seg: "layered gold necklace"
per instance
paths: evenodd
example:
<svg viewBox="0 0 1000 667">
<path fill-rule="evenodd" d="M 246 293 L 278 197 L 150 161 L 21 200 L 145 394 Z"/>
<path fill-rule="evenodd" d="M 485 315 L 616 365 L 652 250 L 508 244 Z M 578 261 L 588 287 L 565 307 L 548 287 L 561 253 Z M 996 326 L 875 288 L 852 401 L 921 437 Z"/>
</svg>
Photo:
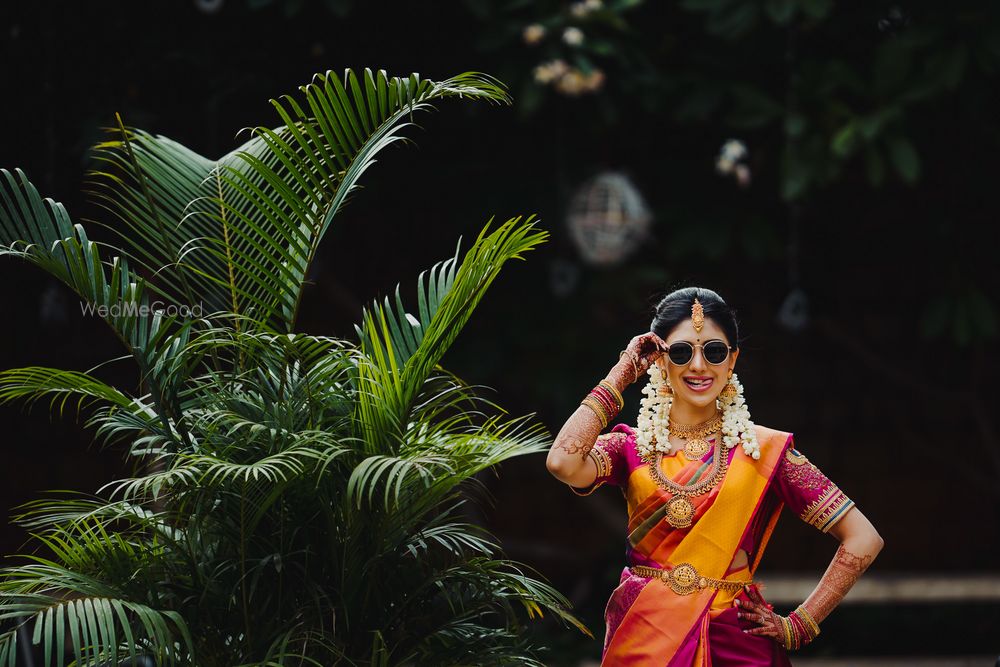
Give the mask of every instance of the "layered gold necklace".
<svg viewBox="0 0 1000 667">
<path fill-rule="evenodd" d="M 673 498 L 666 503 L 666 520 L 675 528 L 686 528 L 692 524 L 695 509 L 691 498 L 705 493 L 716 486 L 725 476 L 728 469 L 728 452 L 721 447 L 721 438 L 717 438 L 714 449 L 712 470 L 702 481 L 687 485 L 678 484 L 663 474 L 660 468 L 664 452 L 657 452 L 654 464 L 650 466 L 651 476 L 660 487 L 674 494 Z M 707 435 L 719 429 L 722 423 L 722 416 L 719 412 L 715 417 L 699 424 L 691 425 L 670 424 L 670 432 L 680 437 L 690 438 L 684 450 L 687 457 L 693 460 L 701 458 L 711 447 L 706 439 Z"/>
<path fill-rule="evenodd" d="M 717 412 L 714 417 L 698 424 L 690 425 L 679 424 L 671 422 L 669 426 L 670 434 L 687 439 L 684 449 L 685 455 L 692 460 L 701 458 L 710 450 L 710 443 L 705 439 L 707 435 L 720 429 L 723 422 L 722 412 Z"/>
</svg>

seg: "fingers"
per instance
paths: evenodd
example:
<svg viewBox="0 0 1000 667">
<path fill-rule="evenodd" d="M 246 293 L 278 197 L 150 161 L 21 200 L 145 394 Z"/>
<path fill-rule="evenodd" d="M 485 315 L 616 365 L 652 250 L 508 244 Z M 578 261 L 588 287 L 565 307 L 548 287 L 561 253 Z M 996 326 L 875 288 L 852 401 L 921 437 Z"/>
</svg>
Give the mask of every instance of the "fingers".
<svg viewBox="0 0 1000 667">
<path fill-rule="evenodd" d="M 750 602 L 734 600 L 737 604 L 738 609 L 737 614 L 738 618 L 761 624 L 765 622 L 766 614 L 764 614 L 762 609 Z"/>
<path fill-rule="evenodd" d="M 751 628 L 743 631 L 747 634 L 755 635 L 760 636 L 776 637 L 775 633 L 767 626 L 759 626 L 757 627 Z"/>
<path fill-rule="evenodd" d="M 756 586 L 748 586 L 746 589 L 748 595 L 754 603 L 768 609 L 774 609 L 763 597 L 758 587 Z"/>
</svg>

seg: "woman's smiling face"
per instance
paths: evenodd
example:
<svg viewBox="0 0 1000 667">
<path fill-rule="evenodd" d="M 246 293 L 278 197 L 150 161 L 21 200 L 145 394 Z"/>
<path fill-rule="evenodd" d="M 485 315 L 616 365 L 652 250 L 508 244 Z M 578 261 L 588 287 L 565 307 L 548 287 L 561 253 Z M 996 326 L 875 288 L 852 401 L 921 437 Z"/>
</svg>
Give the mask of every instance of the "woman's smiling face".
<svg viewBox="0 0 1000 667">
<path fill-rule="evenodd" d="M 713 404 L 728 381 L 728 371 L 734 368 L 739 350 L 731 350 L 727 359 L 719 364 L 708 363 L 704 356 L 702 345 L 711 340 L 723 340 L 727 346 L 731 344 L 724 332 L 711 318 L 706 317 L 701 332 L 697 333 L 690 318 L 683 320 L 670 333 L 664 341 L 669 345 L 679 341 L 685 341 L 695 346 L 691 360 L 686 364 L 679 366 L 670 361 L 668 355 L 664 354 L 656 359 L 656 363 L 667 372 L 670 384 L 674 393 L 674 399 L 686 402 L 699 410 Z"/>
</svg>

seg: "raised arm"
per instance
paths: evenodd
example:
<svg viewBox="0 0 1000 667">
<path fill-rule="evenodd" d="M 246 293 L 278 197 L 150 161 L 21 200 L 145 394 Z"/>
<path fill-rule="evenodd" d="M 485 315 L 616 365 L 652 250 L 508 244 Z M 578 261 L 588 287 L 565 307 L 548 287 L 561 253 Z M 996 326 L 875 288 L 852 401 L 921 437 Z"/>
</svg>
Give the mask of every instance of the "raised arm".
<svg viewBox="0 0 1000 667">
<path fill-rule="evenodd" d="M 546 459 L 546 466 L 550 473 L 561 481 L 575 487 L 587 487 L 596 480 L 598 474 L 597 465 L 588 454 L 593 447 L 599 434 L 607 424 L 594 408 L 581 403 L 559 431 Z M 667 345 L 654 333 L 648 332 L 633 338 L 619 356 L 619 360 L 603 379 L 609 383 L 620 393 L 644 374 Z M 614 415 L 605 415 L 610 420 Z"/>
</svg>

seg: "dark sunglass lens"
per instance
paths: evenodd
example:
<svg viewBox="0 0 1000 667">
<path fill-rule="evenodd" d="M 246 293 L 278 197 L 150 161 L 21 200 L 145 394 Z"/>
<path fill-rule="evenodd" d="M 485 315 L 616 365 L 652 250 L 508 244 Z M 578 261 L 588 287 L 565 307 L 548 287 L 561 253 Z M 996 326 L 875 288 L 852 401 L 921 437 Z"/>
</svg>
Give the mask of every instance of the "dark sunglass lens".
<svg viewBox="0 0 1000 667">
<path fill-rule="evenodd" d="M 668 356 L 671 362 L 677 365 L 683 365 L 689 362 L 693 355 L 693 348 L 690 344 L 683 342 L 678 342 L 670 345 Z"/>
<path fill-rule="evenodd" d="M 724 343 L 720 341 L 713 341 L 705 345 L 704 350 L 704 354 L 706 359 L 709 363 L 716 364 L 720 363 L 725 360 L 728 355 L 728 346 Z"/>
</svg>

